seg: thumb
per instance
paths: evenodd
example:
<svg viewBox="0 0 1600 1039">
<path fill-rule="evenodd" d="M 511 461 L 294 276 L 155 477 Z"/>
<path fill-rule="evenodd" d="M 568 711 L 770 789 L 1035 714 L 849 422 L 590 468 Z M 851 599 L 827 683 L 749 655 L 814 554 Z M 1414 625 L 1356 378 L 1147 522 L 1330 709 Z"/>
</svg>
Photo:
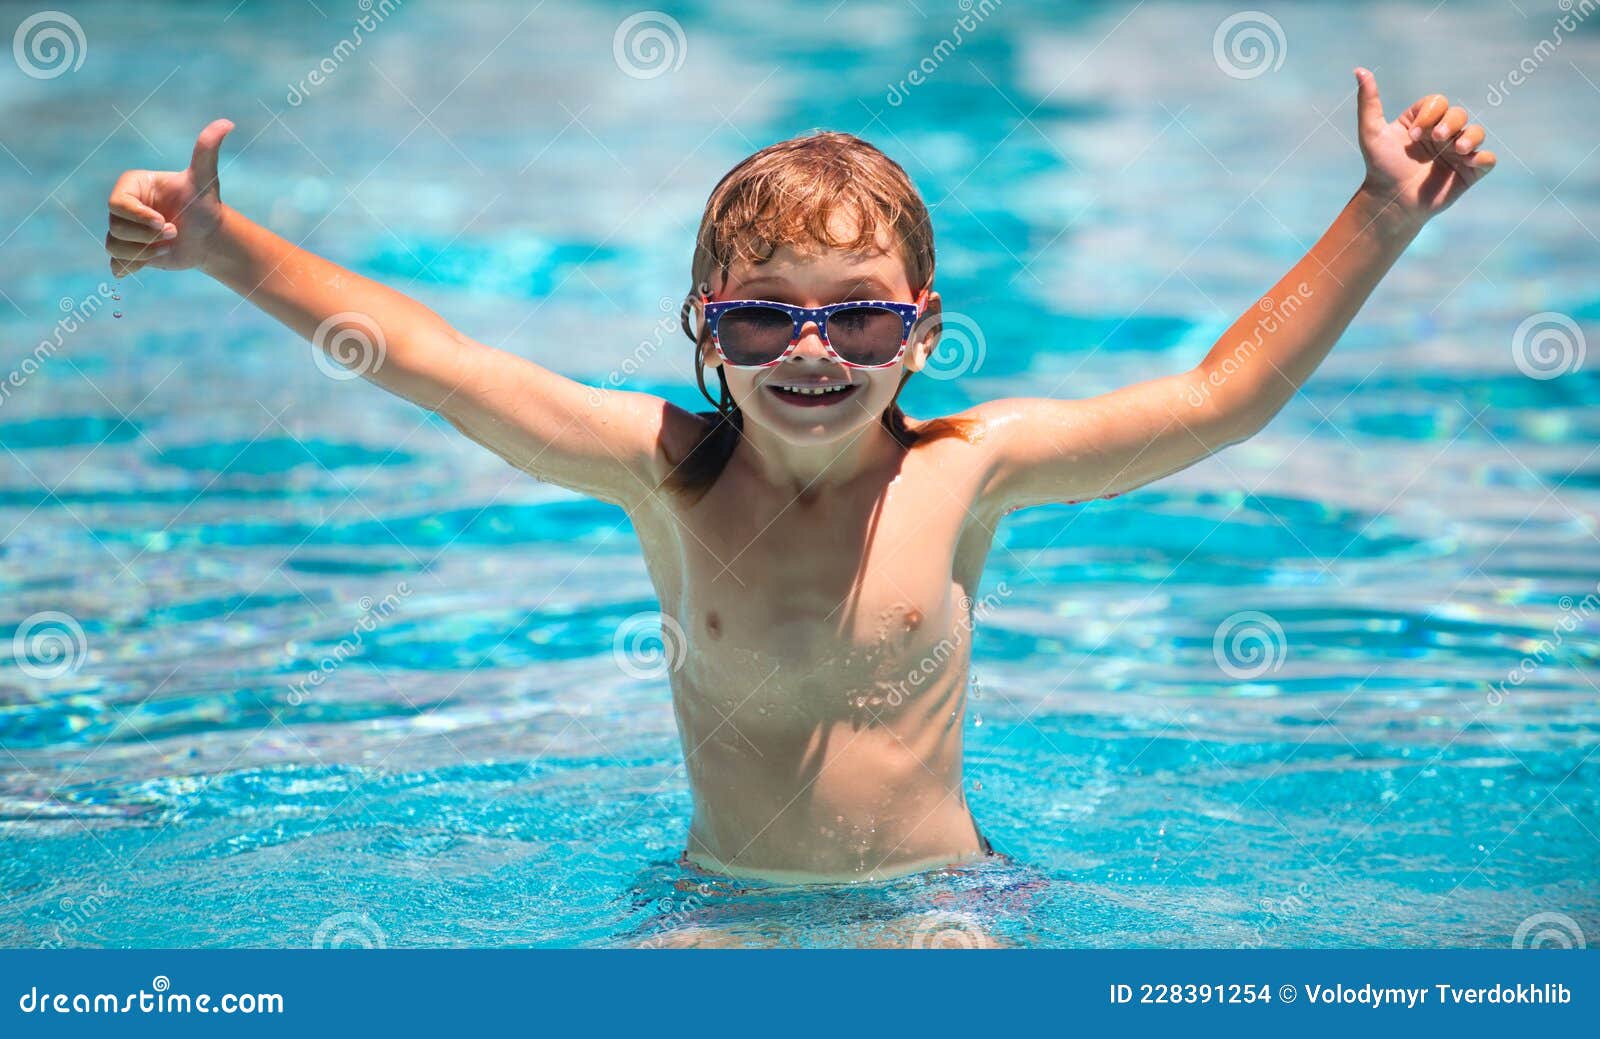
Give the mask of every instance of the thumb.
<svg viewBox="0 0 1600 1039">
<path fill-rule="evenodd" d="M 218 156 L 223 138 L 235 127 L 228 119 L 218 119 L 207 125 L 198 136 L 192 155 L 190 167 L 197 191 L 218 193 Z"/>
<path fill-rule="evenodd" d="M 1372 72 L 1364 67 L 1357 67 L 1354 71 L 1358 84 L 1357 93 L 1357 112 L 1358 128 L 1363 136 L 1380 131 L 1386 123 L 1375 77 Z"/>
</svg>

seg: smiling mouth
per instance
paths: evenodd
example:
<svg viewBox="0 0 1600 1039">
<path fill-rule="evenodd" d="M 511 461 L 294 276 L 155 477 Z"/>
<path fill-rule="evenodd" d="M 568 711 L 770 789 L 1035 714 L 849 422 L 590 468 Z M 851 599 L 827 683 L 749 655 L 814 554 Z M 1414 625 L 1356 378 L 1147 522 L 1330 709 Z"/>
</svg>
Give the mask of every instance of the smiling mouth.
<svg viewBox="0 0 1600 1039">
<path fill-rule="evenodd" d="M 857 389 L 857 384 L 849 383 L 810 385 L 795 384 L 791 386 L 776 384 L 767 384 L 766 389 L 777 398 L 792 405 L 802 407 L 822 407 L 836 404 L 852 396 Z"/>
</svg>

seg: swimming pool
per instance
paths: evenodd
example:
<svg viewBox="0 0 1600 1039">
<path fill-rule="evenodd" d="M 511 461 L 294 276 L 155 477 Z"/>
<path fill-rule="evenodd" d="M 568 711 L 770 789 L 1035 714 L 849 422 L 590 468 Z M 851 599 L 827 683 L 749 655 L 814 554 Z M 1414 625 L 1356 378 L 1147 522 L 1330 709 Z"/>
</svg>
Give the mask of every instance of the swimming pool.
<svg viewBox="0 0 1600 1039">
<path fill-rule="evenodd" d="M 358 10 L 298 4 L 75 6 L 83 62 L 53 75 L 0 75 L 0 190 L 12 201 L 0 250 L 4 369 L 26 376 L 0 399 L 0 633 L 22 652 L 0 666 L 0 941 L 12 946 L 619 945 L 700 923 L 759 944 L 856 944 L 911 929 L 922 944 L 967 944 L 978 932 L 1025 946 L 1559 945 L 1600 935 L 1600 709 L 1596 705 L 1600 371 L 1574 349 L 1600 323 L 1596 142 L 1562 118 L 1600 79 L 1600 37 L 1588 26 L 1493 105 L 1486 92 L 1547 36 L 1556 13 L 1457 3 L 1277 10 L 1259 70 L 1214 47 L 1231 6 L 778 5 L 699 4 L 652 24 L 660 51 L 630 49 L 625 5 L 546 5 L 530 10 L 403 3 L 347 48 Z M 1462 95 L 1489 129 L 1501 169 L 1418 240 L 1312 383 L 1262 436 L 1171 480 L 1111 502 L 1019 512 L 1003 526 L 987 572 L 967 738 L 969 801 L 1009 863 L 825 891 L 725 883 L 678 870 L 690 804 L 664 676 L 647 646 L 654 598 L 624 514 L 517 475 L 444 425 L 370 387 L 327 377 L 302 343 L 197 274 L 145 276 L 102 294 L 103 198 L 121 168 L 181 166 L 198 128 L 221 114 L 240 124 L 224 152 L 223 197 L 286 236 L 418 296 L 468 333 L 586 379 L 698 401 L 676 317 L 701 204 L 718 177 L 750 150 L 815 125 L 857 131 L 904 163 L 933 208 L 945 305 L 967 321 L 949 368 L 907 386 L 907 411 L 921 417 L 1006 395 L 1084 395 L 1190 364 L 1318 234 L 1356 185 L 1348 68 L 1372 65 L 1391 109 L 1426 89 Z M 1529 351 L 1540 328 L 1565 334 L 1566 359 Z"/>
</svg>

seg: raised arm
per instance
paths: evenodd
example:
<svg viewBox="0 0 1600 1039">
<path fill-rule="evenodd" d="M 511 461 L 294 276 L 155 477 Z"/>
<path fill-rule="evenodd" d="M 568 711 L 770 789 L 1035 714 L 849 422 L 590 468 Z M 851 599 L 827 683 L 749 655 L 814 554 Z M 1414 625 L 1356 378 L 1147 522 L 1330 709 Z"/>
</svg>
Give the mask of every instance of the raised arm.
<svg viewBox="0 0 1600 1039">
<path fill-rule="evenodd" d="M 632 509 L 654 492 L 669 469 L 663 444 L 687 439 L 697 418 L 651 395 L 591 388 L 508 352 L 471 341 L 421 303 L 297 247 L 220 202 L 217 155 L 231 122 L 217 119 L 199 135 L 189 170 L 174 172 L 128 171 L 120 177 L 109 198 L 111 227 L 105 244 L 117 277 L 147 266 L 170 270 L 199 268 L 308 340 L 334 364 L 442 416 L 463 433 L 529 474 Z"/>
<path fill-rule="evenodd" d="M 1000 400 L 972 409 L 993 434 L 980 441 L 990 452 L 985 500 L 999 508 L 1088 499 L 1123 492 L 1188 466 L 1261 430 L 1310 377 L 1386 272 L 1424 225 L 1495 165 L 1493 153 L 1479 150 L 1485 132 L 1439 94 L 1423 97 L 1392 122 L 1386 120 L 1372 72 L 1356 69 L 1358 133 L 1367 173 L 1361 186 L 1310 251 L 1228 329 L 1196 368 L 1083 400 L 1028 398 Z"/>
</svg>

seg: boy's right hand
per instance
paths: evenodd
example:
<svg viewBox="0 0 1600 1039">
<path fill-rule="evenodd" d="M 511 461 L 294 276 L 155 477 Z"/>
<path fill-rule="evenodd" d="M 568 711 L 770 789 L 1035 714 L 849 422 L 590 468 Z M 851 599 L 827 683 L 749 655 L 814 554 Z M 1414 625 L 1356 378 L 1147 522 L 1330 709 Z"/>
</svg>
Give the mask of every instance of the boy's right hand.
<svg viewBox="0 0 1600 1039">
<path fill-rule="evenodd" d="M 189 169 L 181 171 L 127 170 L 119 177 L 109 196 L 110 225 L 105 244 L 113 275 L 119 278 L 149 265 L 166 270 L 181 270 L 201 266 L 207 259 L 222 218 L 217 163 L 221 142 L 235 124 L 220 118 L 209 124 L 197 138 Z"/>
</svg>

